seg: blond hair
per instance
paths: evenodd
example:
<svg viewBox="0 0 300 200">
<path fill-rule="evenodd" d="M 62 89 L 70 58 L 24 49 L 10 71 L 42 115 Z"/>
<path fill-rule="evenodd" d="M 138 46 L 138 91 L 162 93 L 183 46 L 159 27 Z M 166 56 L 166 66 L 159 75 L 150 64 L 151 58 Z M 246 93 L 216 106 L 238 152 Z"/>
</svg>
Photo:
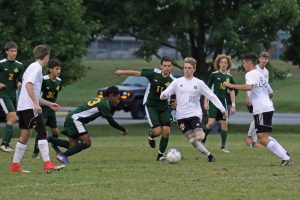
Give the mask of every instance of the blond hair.
<svg viewBox="0 0 300 200">
<path fill-rule="evenodd" d="M 190 57 L 186 57 L 184 60 L 184 63 L 188 63 L 192 65 L 194 69 L 196 69 L 197 63 L 197 62 L 194 58 Z"/>
<path fill-rule="evenodd" d="M 226 55 L 227 54 L 219 54 L 216 58 L 214 62 L 214 68 L 217 70 L 221 69 L 220 68 L 220 63 L 221 59 L 225 58 L 227 60 L 228 64 L 228 66 L 226 70 L 229 70 L 231 68 L 232 64 L 231 57 Z"/>
</svg>

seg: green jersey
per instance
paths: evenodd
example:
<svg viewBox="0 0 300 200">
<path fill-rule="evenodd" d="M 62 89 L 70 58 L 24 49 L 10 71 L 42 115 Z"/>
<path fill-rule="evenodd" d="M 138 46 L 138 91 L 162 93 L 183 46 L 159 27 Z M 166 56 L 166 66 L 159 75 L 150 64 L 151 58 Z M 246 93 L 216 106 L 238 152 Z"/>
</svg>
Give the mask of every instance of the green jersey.
<svg viewBox="0 0 300 200">
<path fill-rule="evenodd" d="M 141 73 L 141 77 L 142 76 L 146 77 L 149 81 L 150 83 L 147 88 L 144 98 L 144 104 L 148 106 L 155 107 L 156 107 L 163 110 L 168 108 L 168 101 L 166 100 L 162 100 L 160 99 L 160 95 L 169 85 L 175 78 L 170 74 L 169 76 L 165 77 L 162 74 L 161 70 L 154 68 L 156 69 L 142 69 Z"/>
<path fill-rule="evenodd" d="M 94 120 L 100 116 L 107 117 L 112 117 L 111 110 L 111 108 L 107 100 L 107 98 L 99 99 L 100 98 L 96 98 L 89 101 L 78 107 L 73 111 L 68 114 L 68 116 L 71 116 L 73 120 L 77 120 L 83 123 L 84 124 L 86 124 Z"/>
<path fill-rule="evenodd" d="M 4 59 L 0 61 L 0 83 L 2 83 L 6 85 L 6 87 L 1 89 L 0 90 L 0 95 L 7 95 L 12 98 L 15 98 L 16 96 L 17 82 L 21 82 L 22 80 L 22 76 L 24 71 L 24 67 L 22 63 L 16 60 L 12 61 L 5 59 Z"/>
<path fill-rule="evenodd" d="M 212 90 L 215 94 L 220 100 L 224 100 L 226 99 L 227 91 L 227 87 L 224 86 L 223 83 L 224 82 L 226 81 L 231 83 L 233 84 L 234 82 L 231 74 L 227 73 L 224 74 L 219 71 L 214 71 L 216 72 L 211 73 L 209 77 L 208 83 L 208 87 L 212 89 Z M 230 90 L 232 90 L 231 88 Z"/>
<path fill-rule="evenodd" d="M 43 94 L 42 93 L 42 98 L 48 101 L 52 102 L 56 102 L 56 101 L 59 91 L 61 91 L 61 87 L 62 83 L 61 79 L 58 77 L 56 77 L 56 80 L 52 80 L 49 75 L 45 75 L 44 77 L 43 75 L 43 80 L 41 90 Z"/>
</svg>

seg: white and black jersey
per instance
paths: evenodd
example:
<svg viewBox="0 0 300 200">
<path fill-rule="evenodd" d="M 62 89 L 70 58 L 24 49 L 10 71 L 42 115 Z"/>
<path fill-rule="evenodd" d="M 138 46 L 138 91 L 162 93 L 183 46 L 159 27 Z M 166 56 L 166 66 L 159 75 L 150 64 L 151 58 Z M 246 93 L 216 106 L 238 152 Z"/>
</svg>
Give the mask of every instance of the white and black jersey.
<svg viewBox="0 0 300 200">
<path fill-rule="evenodd" d="M 245 77 L 246 83 L 246 84 L 251 85 L 253 86 L 251 91 L 249 95 L 251 102 L 253 106 L 253 115 L 266 112 L 274 111 L 273 103 L 272 102 L 269 97 L 268 86 L 268 81 L 265 75 L 258 71 L 259 70 L 254 69 L 246 73 Z"/>
<path fill-rule="evenodd" d="M 37 62 L 33 62 L 35 63 L 30 64 L 28 68 L 25 71 L 23 75 L 22 81 L 22 85 L 21 89 L 18 103 L 17 107 L 17 111 L 20 111 L 29 109 L 33 109 L 36 107 L 35 106 L 27 91 L 26 87 L 26 83 L 32 83 L 33 85 L 35 96 L 38 101 L 41 97 L 41 87 L 43 79 L 42 68 L 42 66 Z"/>
<path fill-rule="evenodd" d="M 187 79 L 184 77 L 180 78 L 176 79 L 167 87 L 167 89 L 162 92 L 161 96 L 166 96 L 168 99 L 172 94 L 176 94 L 176 100 L 177 104 L 176 111 L 176 119 L 178 120 L 187 118 L 192 117 L 197 117 L 202 119 L 202 110 L 200 104 L 200 99 L 201 95 L 206 96 L 217 108 L 221 110 L 222 113 L 226 111 L 219 99 L 217 97 L 208 87 L 203 81 L 195 77 L 191 79 Z"/>
</svg>

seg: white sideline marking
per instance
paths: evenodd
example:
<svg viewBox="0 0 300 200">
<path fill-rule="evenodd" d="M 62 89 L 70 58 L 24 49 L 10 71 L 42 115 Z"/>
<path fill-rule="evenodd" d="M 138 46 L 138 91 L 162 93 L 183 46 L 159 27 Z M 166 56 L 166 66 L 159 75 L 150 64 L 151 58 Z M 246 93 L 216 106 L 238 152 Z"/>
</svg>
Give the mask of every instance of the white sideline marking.
<svg viewBox="0 0 300 200">
<path fill-rule="evenodd" d="M 96 182 L 86 182 L 84 183 L 80 183 L 64 184 L 56 183 L 50 184 L 46 183 L 48 184 L 36 184 L 28 185 L 30 184 L 23 185 L 7 186 L 2 187 L 4 186 L 0 187 L 2 188 L 7 188 L 5 189 L 14 188 L 28 188 L 32 187 L 45 186 L 49 187 L 53 186 L 51 187 L 64 186 L 75 186 L 90 185 L 94 185 L 98 183 Z"/>
</svg>

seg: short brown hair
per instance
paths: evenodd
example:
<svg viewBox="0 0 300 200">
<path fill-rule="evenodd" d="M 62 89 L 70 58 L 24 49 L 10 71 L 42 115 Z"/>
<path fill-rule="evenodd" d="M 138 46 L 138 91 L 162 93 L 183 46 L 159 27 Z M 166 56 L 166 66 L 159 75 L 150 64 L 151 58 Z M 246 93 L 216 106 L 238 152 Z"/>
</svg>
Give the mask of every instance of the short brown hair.
<svg viewBox="0 0 300 200">
<path fill-rule="evenodd" d="M 268 52 L 261 52 L 259 55 L 259 57 L 269 58 L 270 57 Z"/>
<path fill-rule="evenodd" d="M 43 60 L 46 56 L 50 54 L 50 48 L 46 45 L 39 45 L 37 46 L 33 49 L 34 58 L 37 59 L 35 60 L 39 59 Z"/>
<path fill-rule="evenodd" d="M 167 62 L 171 62 L 172 64 L 173 60 L 169 57 L 167 56 L 163 56 L 161 59 L 160 64 L 161 64 L 161 66 L 164 61 Z"/>
<path fill-rule="evenodd" d="M 231 68 L 232 64 L 231 57 L 225 54 L 219 54 L 216 58 L 214 62 L 214 68 L 217 70 L 221 69 L 220 68 L 220 63 L 221 59 L 225 58 L 227 60 L 228 64 L 228 66 L 226 70 L 229 70 Z"/>
<path fill-rule="evenodd" d="M 50 60 L 49 60 L 48 64 L 48 68 L 52 69 L 53 68 L 59 66 L 57 67 L 61 67 L 61 62 L 57 59 L 52 59 Z"/>
<path fill-rule="evenodd" d="M 194 58 L 190 57 L 186 57 L 185 59 L 184 57 L 184 63 L 188 63 L 192 65 L 194 69 L 196 69 L 197 63 L 197 62 Z"/>
<path fill-rule="evenodd" d="M 249 53 L 248 53 L 242 56 L 244 57 L 242 59 L 247 61 L 251 61 L 252 64 L 255 65 L 257 64 L 258 58 L 257 54 L 253 52 Z"/>
<path fill-rule="evenodd" d="M 6 51 L 10 49 L 14 49 L 12 48 L 18 49 L 18 45 L 14 42 L 12 41 L 10 41 L 5 44 L 5 49 Z"/>
</svg>

